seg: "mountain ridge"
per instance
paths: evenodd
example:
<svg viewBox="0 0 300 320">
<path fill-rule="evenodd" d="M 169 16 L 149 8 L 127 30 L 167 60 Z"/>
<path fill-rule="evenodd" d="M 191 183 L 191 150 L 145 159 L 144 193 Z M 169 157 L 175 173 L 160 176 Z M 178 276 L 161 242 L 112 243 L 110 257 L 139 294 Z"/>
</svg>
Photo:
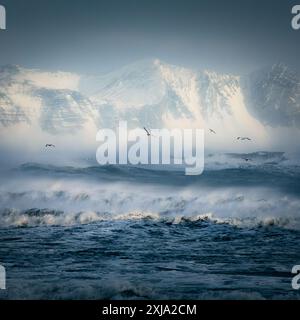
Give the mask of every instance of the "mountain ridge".
<svg viewBox="0 0 300 320">
<path fill-rule="evenodd" d="M 251 133 L 250 125 L 262 132 L 262 126 L 293 126 L 300 129 L 300 77 L 293 73 L 283 64 L 278 64 L 255 71 L 247 76 L 242 76 L 223 74 L 208 70 L 196 71 L 184 67 L 168 64 L 157 59 L 141 60 L 104 75 L 89 77 L 62 71 L 52 72 L 35 69 L 27 69 L 17 65 L 8 65 L 0 68 L 0 128 L 25 122 L 29 126 L 34 123 L 50 134 L 69 133 L 84 126 L 85 122 L 93 122 L 97 128 L 114 126 L 118 120 L 128 120 L 129 127 L 140 126 L 158 127 L 185 125 L 202 127 L 206 128 L 210 126 L 216 127 L 221 126 L 229 131 L 233 125 L 246 134 Z"/>
</svg>

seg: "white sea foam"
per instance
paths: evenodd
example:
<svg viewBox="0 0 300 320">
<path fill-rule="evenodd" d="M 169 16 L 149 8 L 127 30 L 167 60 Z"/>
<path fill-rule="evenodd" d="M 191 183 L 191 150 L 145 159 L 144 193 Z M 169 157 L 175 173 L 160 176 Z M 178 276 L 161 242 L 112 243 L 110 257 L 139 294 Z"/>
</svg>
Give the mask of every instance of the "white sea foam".
<svg viewBox="0 0 300 320">
<path fill-rule="evenodd" d="M 216 223 L 227 223 L 239 226 L 277 225 L 282 227 L 300 229 L 300 218 L 299 214 L 300 202 L 297 196 L 276 191 L 269 187 L 220 187 L 216 188 L 190 185 L 181 187 L 164 186 L 123 182 L 117 182 L 111 183 L 80 180 L 76 178 L 71 179 L 59 178 L 55 179 L 46 177 L 37 179 L 32 178 L 28 179 L 11 180 L 0 187 L 0 199 L 1 203 L 0 226 L 72 225 L 115 220 L 138 220 L 147 219 L 164 222 L 177 223 L 200 221 L 208 221 Z"/>
</svg>

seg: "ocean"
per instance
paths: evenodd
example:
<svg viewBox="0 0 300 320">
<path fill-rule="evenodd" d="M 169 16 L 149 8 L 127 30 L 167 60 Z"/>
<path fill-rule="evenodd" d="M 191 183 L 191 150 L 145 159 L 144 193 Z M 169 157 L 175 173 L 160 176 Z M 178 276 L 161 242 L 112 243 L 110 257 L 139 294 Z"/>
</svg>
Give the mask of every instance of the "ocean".
<svg viewBox="0 0 300 320">
<path fill-rule="evenodd" d="M 300 299 L 300 292 L 292 288 L 292 267 L 300 263 L 300 169 L 299 158 L 279 152 L 256 152 L 251 154 L 207 154 L 204 173 L 199 176 L 185 176 L 183 168 L 172 166 L 100 166 L 89 160 L 84 163 L 64 165 L 28 162 L 1 171 L 0 202 L 0 264 L 6 268 L 6 290 L 0 290 L 0 299 Z"/>
</svg>

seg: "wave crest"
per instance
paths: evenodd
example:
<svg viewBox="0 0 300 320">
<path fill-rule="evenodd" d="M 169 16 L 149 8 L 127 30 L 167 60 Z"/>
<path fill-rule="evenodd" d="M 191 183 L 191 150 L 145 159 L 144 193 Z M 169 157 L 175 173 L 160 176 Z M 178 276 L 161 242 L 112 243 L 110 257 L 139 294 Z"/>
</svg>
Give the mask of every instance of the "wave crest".
<svg viewBox="0 0 300 320">
<path fill-rule="evenodd" d="M 295 217 L 270 217 L 260 218 L 256 217 L 232 218 L 222 218 L 212 213 L 208 213 L 192 215 L 165 215 L 160 213 L 135 211 L 117 215 L 111 215 L 107 213 L 103 213 L 92 211 L 70 212 L 66 212 L 47 209 L 38 209 L 34 208 L 29 210 L 4 209 L 1 213 L 1 227 L 25 227 L 48 226 L 70 226 L 100 222 L 121 221 L 152 221 L 157 223 L 172 224 L 188 224 L 196 226 L 202 224 L 208 223 L 213 224 L 226 224 L 238 227 L 246 227 L 250 228 L 259 227 L 276 227 L 300 230 L 300 219 Z"/>
</svg>

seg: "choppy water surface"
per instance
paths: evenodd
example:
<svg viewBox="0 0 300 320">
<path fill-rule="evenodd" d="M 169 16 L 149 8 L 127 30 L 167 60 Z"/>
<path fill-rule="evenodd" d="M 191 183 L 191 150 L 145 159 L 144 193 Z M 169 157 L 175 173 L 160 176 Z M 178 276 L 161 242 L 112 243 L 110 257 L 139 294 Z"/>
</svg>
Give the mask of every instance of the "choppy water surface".
<svg viewBox="0 0 300 320">
<path fill-rule="evenodd" d="M 137 167 L 55 166 L 29 163 L 2 173 L 0 192 L 0 263 L 5 266 L 7 274 L 7 290 L 0 290 L 0 297 L 6 299 L 123 299 L 166 299 L 170 298 L 205 299 L 299 299 L 300 293 L 291 288 L 292 266 L 300 263 L 300 167 L 280 153 L 261 153 L 252 155 L 252 164 L 244 164 L 242 155 L 226 155 L 222 159 L 212 156 L 204 174 L 196 177 L 188 177 L 178 170 L 157 170 Z"/>
</svg>

